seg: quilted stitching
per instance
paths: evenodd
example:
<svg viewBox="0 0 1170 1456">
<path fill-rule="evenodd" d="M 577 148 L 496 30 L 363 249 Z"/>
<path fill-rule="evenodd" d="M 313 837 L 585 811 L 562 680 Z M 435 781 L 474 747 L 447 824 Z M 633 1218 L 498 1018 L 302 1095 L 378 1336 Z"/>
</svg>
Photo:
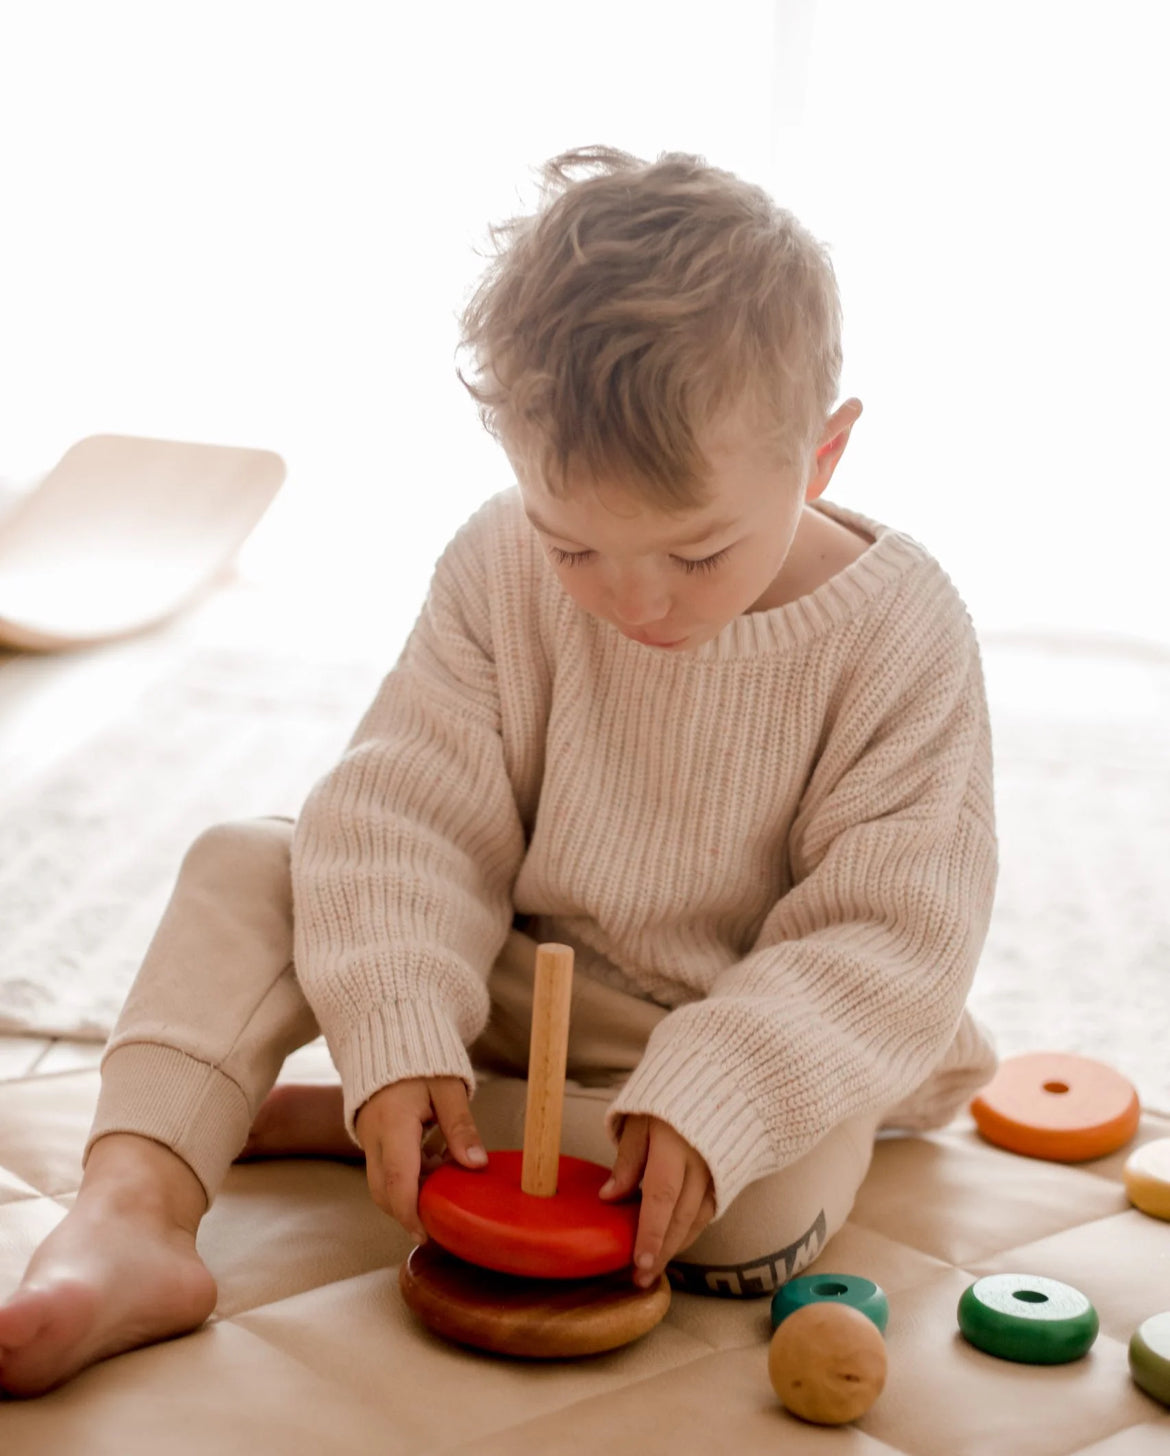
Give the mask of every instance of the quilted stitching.
<svg viewBox="0 0 1170 1456">
<path fill-rule="evenodd" d="M 106 1362 L 41 1400 L 0 1405 L 0 1450 L 7 1456 L 151 1456 L 366 1453 L 441 1456 L 592 1456 L 596 1453 L 822 1453 L 831 1448 L 867 1456 L 1148 1456 L 1170 1450 L 1170 1414 L 1132 1385 L 1126 1368 L 1126 1342 L 1140 1318 L 1170 1305 L 1170 1226 L 1130 1210 L 1121 1186 L 1121 1157 L 1074 1168 L 1022 1159 L 983 1144 L 964 1119 L 938 1135 L 881 1139 L 852 1218 L 814 1267 L 865 1274 L 890 1293 L 889 1380 L 881 1399 L 856 1426 L 833 1432 L 806 1427 L 779 1409 L 765 1376 L 768 1301 L 718 1301 L 677 1294 L 666 1323 L 626 1350 L 580 1362 L 529 1364 L 494 1359 L 446 1345 L 416 1324 L 399 1299 L 395 1273 L 409 1242 L 370 1202 L 360 1168 L 306 1160 L 237 1167 L 203 1226 L 199 1246 L 221 1285 L 217 1315 L 197 1334 Z M 0 1296 L 14 1286 L 32 1249 L 59 1218 L 80 1177 L 80 1155 L 98 1084 L 95 1070 L 26 1077 L 0 1085 Z M 963 1287 L 982 1274 L 1013 1268 L 1061 1279 L 1083 1288 L 1101 1312 L 1102 1335 L 1085 1361 L 1045 1369 L 1001 1363 L 968 1346 L 957 1333 L 955 1306 Z M 1138 1137 L 1170 1136 L 1170 1119 L 1146 1114 Z"/>
</svg>

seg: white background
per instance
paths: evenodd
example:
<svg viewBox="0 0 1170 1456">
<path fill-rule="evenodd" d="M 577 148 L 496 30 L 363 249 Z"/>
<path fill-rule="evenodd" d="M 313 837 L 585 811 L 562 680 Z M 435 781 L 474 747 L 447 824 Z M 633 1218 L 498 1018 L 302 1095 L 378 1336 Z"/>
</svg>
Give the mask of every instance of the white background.
<svg viewBox="0 0 1170 1456">
<path fill-rule="evenodd" d="M 529 200 L 532 166 L 564 147 L 603 140 L 643 155 L 689 149 L 763 184 L 832 247 L 847 318 L 845 388 L 867 404 L 834 496 L 922 539 L 947 565 L 982 628 L 1106 634 L 1170 644 L 1170 599 L 1163 568 L 1169 513 L 1162 423 L 1168 391 L 1167 9 L 1161 0 L 984 0 L 980 5 L 872 0 L 595 0 L 573 7 L 509 0 L 410 7 L 371 0 L 201 0 L 201 4 L 0 0 L 0 476 L 31 478 L 87 433 L 121 432 L 275 448 L 289 465 L 287 486 L 245 553 L 245 568 L 265 580 L 302 583 L 324 612 L 384 614 L 388 644 L 406 632 L 441 544 L 480 500 L 509 481 L 505 465 L 454 375 L 455 317 L 478 272 L 486 224 Z"/>
</svg>

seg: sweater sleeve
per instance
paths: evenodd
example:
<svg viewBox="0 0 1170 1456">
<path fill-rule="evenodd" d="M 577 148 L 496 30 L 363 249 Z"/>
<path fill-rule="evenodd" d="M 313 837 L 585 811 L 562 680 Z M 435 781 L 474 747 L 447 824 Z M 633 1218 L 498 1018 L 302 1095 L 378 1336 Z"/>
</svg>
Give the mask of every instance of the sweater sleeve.
<svg viewBox="0 0 1170 1456">
<path fill-rule="evenodd" d="M 341 1075 L 346 1123 L 352 1136 L 355 1113 L 379 1088 L 404 1078 L 427 1075 L 459 1075 L 473 1091 L 474 1079 L 466 1048 L 480 1032 L 488 1016 L 487 976 L 512 922 L 511 891 L 523 853 L 525 839 L 505 763 L 480 519 L 474 516 L 444 553 L 411 636 L 339 763 L 311 792 L 294 831 L 293 860 L 296 971 Z"/>
<path fill-rule="evenodd" d="M 750 953 L 718 976 L 707 997 L 674 1010 L 652 1033 L 644 1057 L 609 1111 L 611 1134 L 629 1112 L 653 1114 L 670 1124 L 703 1155 L 712 1171 L 718 1214 L 749 1183 L 795 1161 L 842 1119 L 895 1105 L 927 1079 L 956 1034 L 989 922 L 996 872 L 989 727 L 977 647 L 964 613 L 907 672 L 888 658 L 850 686 L 857 705 L 828 739 L 788 838 L 792 887 L 767 916 Z M 882 691 L 883 677 L 897 678 L 898 692 Z"/>
</svg>

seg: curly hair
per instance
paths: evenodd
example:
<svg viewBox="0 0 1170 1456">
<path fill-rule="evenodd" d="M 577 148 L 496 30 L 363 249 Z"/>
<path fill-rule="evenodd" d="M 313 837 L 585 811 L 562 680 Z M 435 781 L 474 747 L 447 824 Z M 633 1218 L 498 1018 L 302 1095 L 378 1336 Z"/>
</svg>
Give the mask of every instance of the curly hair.
<svg viewBox="0 0 1170 1456">
<path fill-rule="evenodd" d="M 494 256 L 462 315 L 460 348 L 472 356 L 471 377 L 458 370 L 490 433 L 534 463 L 547 490 L 562 497 L 569 493 L 569 474 L 596 482 L 615 476 L 651 504 L 670 510 L 692 508 L 706 499 L 709 466 L 699 442 L 722 420 L 746 408 L 761 439 L 789 467 L 804 468 L 837 396 L 841 366 L 841 317 L 835 274 L 824 246 L 761 189 L 690 154 L 664 153 L 651 163 L 614 149 L 597 146 L 567 151 L 544 164 L 538 210 L 490 228 Z"/>
</svg>

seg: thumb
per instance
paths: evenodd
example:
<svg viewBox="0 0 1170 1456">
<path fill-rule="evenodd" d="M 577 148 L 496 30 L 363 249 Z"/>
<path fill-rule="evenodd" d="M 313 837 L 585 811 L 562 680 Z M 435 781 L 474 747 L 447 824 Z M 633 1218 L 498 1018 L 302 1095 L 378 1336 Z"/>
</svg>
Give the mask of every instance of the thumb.
<svg viewBox="0 0 1170 1456">
<path fill-rule="evenodd" d="M 627 1196 L 639 1186 L 645 1167 L 648 1153 L 649 1123 L 644 1115 L 628 1115 L 623 1124 L 611 1176 L 599 1191 L 600 1197 L 616 1200 Z"/>
<path fill-rule="evenodd" d="M 488 1158 L 471 1112 L 465 1084 L 459 1077 L 445 1077 L 431 1081 L 431 1101 L 440 1130 L 453 1157 L 465 1166 L 472 1168 L 482 1168 L 487 1164 Z"/>
</svg>

